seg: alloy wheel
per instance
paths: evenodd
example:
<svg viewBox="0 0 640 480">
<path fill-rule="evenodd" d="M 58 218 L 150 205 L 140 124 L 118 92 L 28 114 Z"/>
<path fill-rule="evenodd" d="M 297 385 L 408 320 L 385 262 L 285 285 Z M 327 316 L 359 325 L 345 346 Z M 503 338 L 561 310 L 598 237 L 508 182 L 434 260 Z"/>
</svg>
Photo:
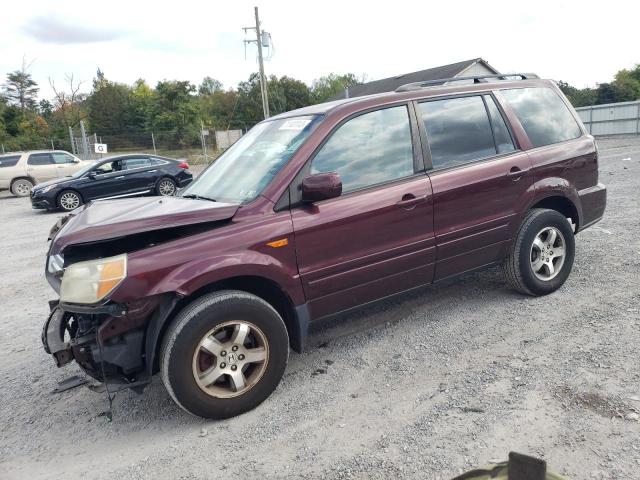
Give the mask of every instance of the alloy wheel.
<svg viewBox="0 0 640 480">
<path fill-rule="evenodd" d="M 544 227 L 536 236 L 531 247 L 530 256 L 531 267 L 536 277 L 541 280 L 548 281 L 556 277 L 561 270 L 565 259 L 565 239 L 561 231 L 554 227 Z"/>
<path fill-rule="evenodd" d="M 65 192 L 60 198 L 60 204 L 64 210 L 70 211 L 80 206 L 80 198 L 76 193 L 72 192 Z"/>
<path fill-rule="evenodd" d="M 264 334 L 256 325 L 245 321 L 235 320 L 222 323 L 205 334 L 196 347 L 193 357 L 192 370 L 196 383 L 207 394 L 217 398 L 230 398 L 244 394 L 254 386 L 263 377 L 269 358 L 269 346 Z"/>
<path fill-rule="evenodd" d="M 159 183 L 158 187 L 159 193 L 163 196 L 171 196 L 175 194 L 176 189 L 175 185 L 172 181 L 168 179 L 164 179 Z"/>
</svg>

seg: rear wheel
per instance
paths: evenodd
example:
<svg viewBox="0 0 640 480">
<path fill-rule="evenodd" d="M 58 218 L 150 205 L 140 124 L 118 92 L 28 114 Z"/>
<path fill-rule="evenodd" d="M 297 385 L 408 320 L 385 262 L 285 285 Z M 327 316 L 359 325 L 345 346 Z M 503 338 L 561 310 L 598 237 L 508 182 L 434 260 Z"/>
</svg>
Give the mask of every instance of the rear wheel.
<svg viewBox="0 0 640 480">
<path fill-rule="evenodd" d="M 82 205 L 82 199 L 78 193 L 72 190 L 64 190 L 58 197 L 57 202 L 60 209 L 64 211 L 71 211 L 77 208 Z"/>
<path fill-rule="evenodd" d="M 505 261 L 503 268 L 507 281 L 511 287 L 523 293 L 534 295 L 543 295 L 551 293 L 561 287 L 568 277 L 572 268 L 575 252 L 575 242 L 572 227 L 564 216 L 555 210 L 541 209 L 533 209 L 527 213 L 521 225 L 509 255 Z"/>
<path fill-rule="evenodd" d="M 156 193 L 161 196 L 171 196 L 175 195 L 177 188 L 176 182 L 170 178 L 166 177 L 161 178 L 156 187 Z"/>
<path fill-rule="evenodd" d="M 16 179 L 11 185 L 11 193 L 15 196 L 20 197 L 24 197 L 29 195 L 34 185 L 29 179 Z"/>
<path fill-rule="evenodd" d="M 284 372 L 288 357 L 288 336 L 283 320 L 274 308 L 259 297 L 240 291 L 222 291 L 203 296 L 186 307 L 179 313 L 164 339 L 161 354 L 161 371 L 163 382 L 169 393 L 177 404 L 189 413 L 206 418 L 228 418 L 251 410 L 267 398 L 277 386 Z"/>
</svg>

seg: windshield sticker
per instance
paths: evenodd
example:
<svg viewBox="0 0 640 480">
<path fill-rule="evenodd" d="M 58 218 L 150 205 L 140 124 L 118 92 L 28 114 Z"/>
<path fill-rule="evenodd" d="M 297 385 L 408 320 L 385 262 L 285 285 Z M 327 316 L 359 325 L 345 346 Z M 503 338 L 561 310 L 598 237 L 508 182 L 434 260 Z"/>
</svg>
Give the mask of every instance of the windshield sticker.
<svg viewBox="0 0 640 480">
<path fill-rule="evenodd" d="M 279 130 L 286 130 L 301 131 L 310 123 L 311 119 L 296 119 L 292 120 L 288 120 L 279 127 Z"/>
</svg>

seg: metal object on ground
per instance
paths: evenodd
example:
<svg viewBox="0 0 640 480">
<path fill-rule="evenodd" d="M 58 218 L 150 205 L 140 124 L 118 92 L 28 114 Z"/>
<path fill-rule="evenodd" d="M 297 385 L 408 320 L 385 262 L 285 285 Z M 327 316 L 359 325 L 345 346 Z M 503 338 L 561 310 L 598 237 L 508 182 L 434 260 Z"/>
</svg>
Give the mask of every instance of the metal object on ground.
<svg viewBox="0 0 640 480">
<path fill-rule="evenodd" d="M 58 386 L 51 393 L 61 393 L 68 390 L 81 386 L 88 383 L 88 379 L 77 376 L 72 376 L 58 383 Z"/>
</svg>

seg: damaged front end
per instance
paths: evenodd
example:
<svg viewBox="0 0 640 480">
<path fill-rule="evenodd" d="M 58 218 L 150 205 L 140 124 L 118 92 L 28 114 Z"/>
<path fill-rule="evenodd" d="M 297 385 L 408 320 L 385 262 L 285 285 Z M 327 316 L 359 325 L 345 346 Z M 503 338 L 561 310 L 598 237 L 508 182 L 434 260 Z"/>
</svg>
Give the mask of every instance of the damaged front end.
<svg viewBox="0 0 640 480">
<path fill-rule="evenodd" d="M 240 206 L 170 197 L 121 200 L 117 203 L 110 201 L 95 202 L 61 219 L 53 228 L 50 235 L 51 243 L 46 262 L 45 275 L 50 285 L 59 295 L 61 299 L 50 302 L 50 314 L 43 328 L 42 339 L 45 351 L 53 356 L 58 367 L 75 360 L 88 375 L 109 385 L 108 392 L 124 388 L 142 389 L 157 369 L 155 354 L 163 327 L 179 299 L 177 292 L 149 293 L 147 280 L 138 275 L 141 266 L 149 267 L 144 261 L 139 262 L 137 272 L 130 271 L 130 256 L 138 252 L 216 229 L 229 222 Z"/>
<path fill-rule="evenodd" d="M 131 310 L 124 306 L 116 304 L 88 307 L 62 305 L 57 301 L 50 302 L 51 312 L 43 327 L 42 340 L 45 351 L 53 356 L 58 368 L 74 360 L 87 374 L 101 382 L 108 382 L 115 386 L 130 388 L 138 386 L 143 387 L 150 379 L 152 372 L 151 365 L 147 365 L 146 359 L 153 361 L 153 355 L 145 349 L 145 335 L 149 319 L 154 317 L 152 311 L 158 308 L 159 303 L 168 303 L 161 300 L 152 302 L 144 307 Z"/>
</svg>

